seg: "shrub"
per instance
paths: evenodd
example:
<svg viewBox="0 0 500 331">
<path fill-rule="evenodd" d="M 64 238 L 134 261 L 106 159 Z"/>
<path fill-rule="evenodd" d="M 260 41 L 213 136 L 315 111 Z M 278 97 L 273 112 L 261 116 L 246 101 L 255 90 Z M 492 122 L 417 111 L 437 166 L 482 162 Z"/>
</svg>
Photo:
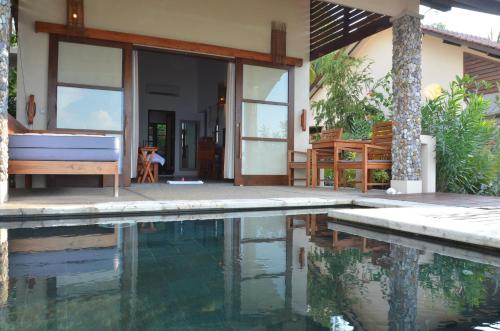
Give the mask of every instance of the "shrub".
<svg viewBox="0 0 500 331">
<path fill-rule="evenodd" d="M 437 180 L 437 190 L 447 192 L 479 194 L 498 194 L 498 185 L 500 174 L 500 149 L 497 143 L 499 132 L 494 122 L 486 119 L 486 111 L 490 106 L 490 102 L 478 93 L 479 88 L 484 86 L 484 82 L 477 82 L 469 76 L 458 78 L 450 84 L 450 90 L 434 95 L 434 99 L 428 99 L 422 110 L 422 128 L 424 133 L 436 136 Z"/>
</svg>

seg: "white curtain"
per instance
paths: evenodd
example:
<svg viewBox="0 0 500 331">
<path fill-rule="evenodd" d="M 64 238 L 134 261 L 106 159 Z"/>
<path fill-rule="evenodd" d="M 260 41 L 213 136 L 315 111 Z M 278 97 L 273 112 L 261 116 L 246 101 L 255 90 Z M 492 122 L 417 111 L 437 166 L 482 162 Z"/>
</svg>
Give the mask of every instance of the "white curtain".
<svg viewBox="0 0 500 331">
<path fill-rule="evenodd" d="M 229 179 L 234 179 L 234 161 L 235 127 L 235 64 L 230 62 L 227 69 L 227 81 L 225 115 L 226 136 L 225 139 L 226 145 L 225 143 L 224 172 L 224 178 Z"/>
<path fill-rule="evenodd" d="M 131 154 L 131 178 L 137 178 L 138 147 L 139 149 L 139 89 L 138 66 L 138 53 L 135 49 L 133 52 L 133 59 L 132 82 L 133 99 L 132 116 L 132 139 Z"/>
</svg>

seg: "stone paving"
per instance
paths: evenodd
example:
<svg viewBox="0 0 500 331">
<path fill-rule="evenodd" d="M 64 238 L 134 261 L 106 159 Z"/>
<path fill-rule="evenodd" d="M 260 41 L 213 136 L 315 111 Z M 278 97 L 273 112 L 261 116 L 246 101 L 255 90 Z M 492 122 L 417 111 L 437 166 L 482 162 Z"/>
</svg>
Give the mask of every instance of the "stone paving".
<svg viewBox="0 0 500 331">
<path fill-rule="evenodd" d="M 9 202 L 0 206 L 0 222 L 9 222 L 22 221 L 27 227 L 35 223 L 42 227 L 51 222 L 51 218 L 58 217 L 86 220 L 91 219 L 87 215 L 91 213 L 94 224 L 103 221 L 105 217 L 119 217 L 126 218 L 131 215 L 135 218 L 143 216 L 161 214 L 162 220 L 195 219 L 202 213 L 208 217 L 213 213 L 224 214 L 255 210 L 274 210 L 292 208 L 302 209 L 323 208 L 323 212 L 330 210 L 331 216 L 355 223 L 459 241 L 471 244 L 500 248 L 500 198 L 450 194 L 386 195 L 383 191 L 373 190 L 363 194 L 356 190 L 344 190 L 336 192 L 329 188 L 315 188 L 274 186 L 258 187 L 240 187 L 229 184 L 211 184 L 188 186 L 176 186 L 164 184 L 135 184 L 128 188 L 121 188 L 119 198 L 113 198 L 112 188 L 69 188 L 21 190 L 11 190 Z M 371 207 L 379 209 L 350 208 L 350 206 Z"/>
</svg>

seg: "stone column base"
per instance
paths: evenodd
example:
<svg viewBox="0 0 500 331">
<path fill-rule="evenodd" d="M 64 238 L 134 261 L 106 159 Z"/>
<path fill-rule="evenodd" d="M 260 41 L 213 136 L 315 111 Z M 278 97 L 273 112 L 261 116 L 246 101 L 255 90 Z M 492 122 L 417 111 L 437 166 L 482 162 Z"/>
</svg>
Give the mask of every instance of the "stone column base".
<svg viewBox="0 0 500 331">
<path fill-rule="evenodd" d="M 8 201 L 8 185 L 9 187 L 8 181 L 0 181 L 0 204 L 4 203 Z"/>
<path fill-rule="evenodd" d="M 422 181 L 420 180 L 391 180 L 391 188 L 395 189 L 398 193 L 405 194 L 423 193 L 423 188 Z"/>
</svg>

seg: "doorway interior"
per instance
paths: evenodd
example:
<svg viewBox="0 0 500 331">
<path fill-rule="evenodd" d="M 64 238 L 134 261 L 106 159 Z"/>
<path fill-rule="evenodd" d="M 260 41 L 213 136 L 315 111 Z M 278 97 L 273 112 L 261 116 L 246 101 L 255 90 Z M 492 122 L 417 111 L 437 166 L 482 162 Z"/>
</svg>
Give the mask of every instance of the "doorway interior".
<svg viewBox="0 0 500 331">
<path fill-rule="evenodd" d="M 227 138 L 226 121 L 226 112 L 228 60 L 224 60 L 194 55 L 179 54 L 158 50 L 144 49 L 136 49 L 137 54 L 138 92 L 138 147 L 156 147 L 159 155 L 166 161 L 163 166 L 158 165 L 159 181 L 184 179 L 189 180 L 197 179 L 210 180 L 224 180 L 224 167 Z"/>
</svg>

